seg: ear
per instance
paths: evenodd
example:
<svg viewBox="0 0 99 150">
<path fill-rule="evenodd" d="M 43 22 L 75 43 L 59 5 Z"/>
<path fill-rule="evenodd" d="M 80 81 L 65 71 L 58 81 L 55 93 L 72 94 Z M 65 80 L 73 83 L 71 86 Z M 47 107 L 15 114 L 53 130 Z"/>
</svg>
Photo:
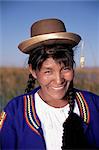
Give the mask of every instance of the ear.
<svg viewBox="0 0 99 150">
<path fill-rule="evenodd" d="M 36 71 L 32 69 L 32 66 L 33 65 L 29 64 L 29 70 L 32 75 L 36 80 L 37 78 Z"/>
</svg>

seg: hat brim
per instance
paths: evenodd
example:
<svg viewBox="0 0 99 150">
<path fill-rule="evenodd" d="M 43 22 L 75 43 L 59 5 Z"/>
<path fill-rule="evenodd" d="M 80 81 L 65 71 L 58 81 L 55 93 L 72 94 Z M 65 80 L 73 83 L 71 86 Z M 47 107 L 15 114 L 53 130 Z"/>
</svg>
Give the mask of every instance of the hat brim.
<svg viewBox="0 0 99 150">
<path fill-rule="evenodd" d="M 27 40 L 24 41 L 19 44 L 18 48 L 24 53 L 29 54 L 31 50 L 32 50 L 37 47 L 44 45 L 57 44 L 66 44 L 71 46 L 72 47 L 76 46 L 80 41 L 81 39 L 82 38 L 78 35 L 73 33 L 67 32 L 61 32 L 57 33 L 53 33 L 41 35 L 36 36 L 32 37 Z"/>
</svg>

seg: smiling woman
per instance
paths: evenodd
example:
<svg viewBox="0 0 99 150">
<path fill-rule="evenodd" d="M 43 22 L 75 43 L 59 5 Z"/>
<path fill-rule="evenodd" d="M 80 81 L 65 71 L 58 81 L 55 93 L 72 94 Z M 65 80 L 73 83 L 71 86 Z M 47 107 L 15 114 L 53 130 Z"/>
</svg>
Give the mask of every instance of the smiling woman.
<svg viewBox="0 0 99 150">
<path fill-rule="evenodd" d="M 59 107 L 64 106 L 67 101 L 65 103 L 64 99 L 65 97 L 70 84 L 73 79 L 73 52 L 71 49 L 71 55 L 69 55 L 70 51 L 65 48 L 67 46 L 65 45 L 53 45 L 49 46 L 43 46 L 41 50 L 41 48 L 36 49 L 36 54 L 34 50 L 31 55 L 36 57 L 37 62 L 34 61 L 32 56 L 32 61 L 30 55 L 29 62 L 29 69 L 32 75 L 33 78 L 34 76 L 33 80 L 36 79 L 38 80 L 40 87 L 41 85 L 41 91 L 40 89 L 39 93 L 43 100 L 44 98 L 48 104 L 52 105 Z M 32 87 L 31 83 L 27 88 L 26 90 L 29 91 L 30 87 Z M 42 58 L 38 61 L 39 57 L 38 59 L 39 56 Z M 36 71 L 34 66 L 34 65 L 36 65 Z M 62 101 L 56 101 L 60 99 Z M 39 55 L 38 54 L 39 52 Z M 53 104 L 54 103 L 56 104 Z"/>
<path fill-rule="evenodd" d="M 74 71 L 74 63 L 75 65 L 73 48 L 80 42 L 81 38 L 78 34 L 66 32 L 65 24 L 61 20 L 57 19 L 44 19 L 46 20 L 41 20 L 33 24 L 31 28 L 31 38 L 20 43 L 18 47 L 24 53 L 29 54 L 29 61 L 28 59 L 29 71 L 30 73 L 28 83 L 24 94 L 17 97 L 10 101 L 8 105 L 4 109 L 4 110 L 1 114 L 1 123 L 0 121 L 1 134 L 0 138 L 1 142 L 1 149 L 34 149 L 61 150 L 72 148 L 99 148 L 99 110 L 99 96 L 96 95 L 90 92 L 78 90 L 73 87 Z M 39 87 L 33 89 L 35 82 L 36 79 L 39 83 Z"/>
</svg>

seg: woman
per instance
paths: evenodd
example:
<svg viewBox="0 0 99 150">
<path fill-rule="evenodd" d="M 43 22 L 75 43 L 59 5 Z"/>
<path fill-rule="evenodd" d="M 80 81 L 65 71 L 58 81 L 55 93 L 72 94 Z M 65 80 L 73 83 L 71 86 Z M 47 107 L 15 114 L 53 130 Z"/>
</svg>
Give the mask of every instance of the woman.
<svg viewBox="0 0 99 150">
<path fill-rule="evenodd" d="M 98 128 L 99 120 L 99 97 L 92 93 L 85 91 L 81 91 L 73 88 L 74 68 L 74 53 L 73 48 L 80 42 L 81 38 L 79 35 L 72 33 L 66 32 L 65 25 L 61 20 L 57 19 L 45 19 L 36 22 L 32 25 L 31 30 L 31 38 L 27 40 L 20 43 L 18 48 L 24 53 L 29 54 L 29 59 L 28 61 L 30 74 L 28 84 L 24 95 L 19 96 L 10 101 L 2 113 L 1 118 L 1 148 L 3 149 L 7 148 L 18 149 L 38 149 L 57 150 L 71 148 L 99 148 L 99 126 Z M 32 90 L 35 83 L 35 80 L 37 80 L 40 86 L 36 89 Z"/>
</svg>

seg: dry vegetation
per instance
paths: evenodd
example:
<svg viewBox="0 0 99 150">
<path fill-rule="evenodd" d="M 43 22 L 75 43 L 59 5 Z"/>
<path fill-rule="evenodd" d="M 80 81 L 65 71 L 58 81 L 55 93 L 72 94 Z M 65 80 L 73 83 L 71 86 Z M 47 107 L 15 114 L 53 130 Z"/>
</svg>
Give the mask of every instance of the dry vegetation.
<svg viewBox="0 0 99 150">
<path fill-rule="evenodd" d="M 99 68 L 86 68 L 80 69 L 82 68 L 77 68 L 75 72 L 75 80 L 74 81 L 75 87 L 86 90 L 96 93 L 98 96 L 99 94 Z"/>
<path fill-rule="evenodd" d="M 0 68 L 0 110 L 6 105 L 9 100 L 18 95 L 23 94 L 25 89 L 28 78 L 28 70 L 23 68 Z M 75 75 L 74 84 L 76 88 L 87 90 L 91 91 L 99 95 L 99 68 L 82 68 L 84 69 L 77 68 L 75 71 Z"/>
</svg>

